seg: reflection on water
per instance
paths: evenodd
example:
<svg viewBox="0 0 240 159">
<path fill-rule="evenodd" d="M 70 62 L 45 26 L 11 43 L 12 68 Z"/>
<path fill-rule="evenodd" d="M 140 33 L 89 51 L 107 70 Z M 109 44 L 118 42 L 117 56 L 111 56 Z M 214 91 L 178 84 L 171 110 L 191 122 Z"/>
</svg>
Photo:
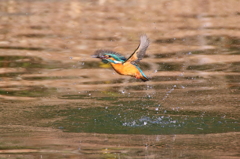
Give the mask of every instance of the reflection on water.
<svg viewBox="0 0 240 159">
<path fill-rule="evenodd" d="M 239 2 L 232 0 L 227 2 L 219 1 L 144 1 L 123 1 L 113 2 L 108 0 L 94 1 L 21 1 L 11 0 L 0 2 L 0 122 L 1 137 L 0 142 L 0 158 L 68 158 L 189 158 L 220 158 L 239 157 L 237 141 L 239 140 L 239 108 L 240 102 L 239 98 L 240 54 Z M 131 77 L 121 76 L 115 73 L 110 66 L 106 65 L 91 57 L 94 51 L 100 49 L 107 49 L 122 53 L 127 56 L 137 47 L 140 34 L 147 34 L 151 41 L 147 55 L 140 63 L 142 69 L 152 80 L 144 83 Z"/>
<path fill-rule="evenodd" d="M 148 107 L 152 105 L 147 102 L 145 103 L 130 102 L 132 103 L 127 103 L 122 105 L 128 109 L 119 106 L 115 107 L 107 104 L 104 108 L 78 108 L 59 111 L 57 112 L 58 116 L 62 116 L 64 118 L 53 123 L 54 127 L 61 129 L 68 132 L 83 132 L 116 134 L 184 134 L 192 134 L 215 133 L 238 131 L 240 130 L 239 121 L 234 119 L 227 119 L 223 116 L 211 116 L 203 112 L 183 112 L 179 110 L 181 108 L 177 108 L 169 111 L 156 107 L 155 110 L 148 110 Z M 51 112 L 47 112 L 50 116 L 55 113 Z M 124 103 L 123 101 L 118 103 Z M 117 105 L 113 103 L 112 105 Z"/>
</svg>

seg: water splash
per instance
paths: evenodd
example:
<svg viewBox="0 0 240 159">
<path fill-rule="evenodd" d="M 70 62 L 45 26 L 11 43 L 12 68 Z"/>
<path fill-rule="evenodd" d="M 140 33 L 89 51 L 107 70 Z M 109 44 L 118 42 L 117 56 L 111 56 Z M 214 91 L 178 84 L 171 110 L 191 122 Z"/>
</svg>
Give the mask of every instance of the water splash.
<svg viewBox="0 0 240 159">
<path fill-rule="evenodd" d="M 135 127 L 150 126 L 157 125 L 161 127 L 181 127 L 184 123 L 185 122 L 181 122 L 177 120 L 167 116 L 153 117 L 144 116 L 140 118 L 132 121 L 125 122 L 124 121 L 122 125 L 125 126 L 131 127 Z"/>
<path fill-rule="evenodd" d="M 172 90 L 173 92 L 176 87 L 176 85 L 174 85 L 166 94 L 163 98 L 162 101 L 166 101 L 165 100 L 172 92 Z"/>
<path fill-rule="evenodd" d="M 125 90 L 120 90 L 121 93 L 124 94 L 126 93 Z"/>
</svg>

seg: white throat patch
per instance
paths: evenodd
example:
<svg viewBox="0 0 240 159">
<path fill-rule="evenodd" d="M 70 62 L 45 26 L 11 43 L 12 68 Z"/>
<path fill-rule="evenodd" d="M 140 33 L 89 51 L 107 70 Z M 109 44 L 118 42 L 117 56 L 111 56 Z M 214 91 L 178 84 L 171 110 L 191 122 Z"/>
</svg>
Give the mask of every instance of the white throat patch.
<svg viewBox="0 0 240 159">
<path fill-rule="evenodd" d="M 123 63 L 122 62 L 114 60 L 115 65 L 116 64 L 119 63 Z"/>
</svg>

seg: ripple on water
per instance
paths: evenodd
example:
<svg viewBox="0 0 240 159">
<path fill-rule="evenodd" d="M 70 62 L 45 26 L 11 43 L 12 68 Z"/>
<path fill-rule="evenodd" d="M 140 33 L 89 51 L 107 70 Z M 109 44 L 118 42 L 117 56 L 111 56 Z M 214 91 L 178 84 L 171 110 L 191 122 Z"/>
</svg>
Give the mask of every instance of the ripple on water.
<svg viewBox="0 0 240 159">
<path fill-rule="evenodd" d="M 198 116 L 185 112 L 189 115 L 180 115 L 184 112 L 170 111 L 162 110 L 157 112 L 157 114 L 155 110 L 149 111 L 146 116 L 145 110 L 140 109 L 136 107 L 128 107 L 128 109 L 122 107 L 109 107 L 107 106 L 103 108 L 83 108 L 75 110 L 75 109 L 64 111 L 63 119 L 54 123 L 55 127 L 64 127 L 63 131 L 78 132 L 85 132 L 106 133 L 119 134 L 117 133 L 126 134 L 199 134 L 216 133 L 234 131 L 239 131 L 240 129 L 238 120 L 231 119 L 214 116 L 199 114 Z M 63 112 L 59 112 L 60 117 Z"/>
</svg>

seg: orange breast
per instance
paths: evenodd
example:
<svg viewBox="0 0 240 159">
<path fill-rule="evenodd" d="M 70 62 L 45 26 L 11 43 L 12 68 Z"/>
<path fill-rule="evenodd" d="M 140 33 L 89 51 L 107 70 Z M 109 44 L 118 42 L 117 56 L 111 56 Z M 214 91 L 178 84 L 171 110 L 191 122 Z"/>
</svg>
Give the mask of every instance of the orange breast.
<svg viewBox="0 0 240 159">
<path fill-rule="evenodd" d="M 116 72 L 122 75 L 126 75 L 133 76 L 135 77 L 138 73 L 139 75 L 139 70 L 133 65 L 131 63 L 117 64 L 111 63 L 112 66 Z"/>
</svg>

